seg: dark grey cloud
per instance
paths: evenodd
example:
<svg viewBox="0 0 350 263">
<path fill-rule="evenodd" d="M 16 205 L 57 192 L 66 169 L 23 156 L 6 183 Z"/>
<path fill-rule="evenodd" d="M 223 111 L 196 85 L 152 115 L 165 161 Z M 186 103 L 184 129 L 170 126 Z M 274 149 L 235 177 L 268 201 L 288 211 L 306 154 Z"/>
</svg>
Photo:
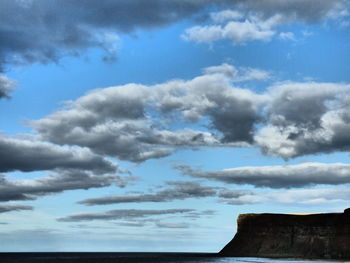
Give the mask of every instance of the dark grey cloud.
<svg viewBox="0 0 350 263">
<path fill-rule="evenodd" d="M 91 198 L 83 200 L 77 203 L 91 206 L 94 205 L 103 205 L 112 204 L 131 203 L 158 202 L 167 202 L 175 200 L 182 200 L 190 198 L 195 198 L 218 197 L 220 202 L 223 202 L 231 204 L 245 204 L 249 203 L 248 201 L 255 198 L 255 193 L 248 190 L 232 190 L 222 187 L 215 187 L 201 186 L 199 183 L 195 182 L 177 181 L 179 182 L 168 182 L 167 184 L 173 185 L 176 187 L 169 189 L 167 189 L 150 194 L 129 195 L 121 196 L 110 196 L 98 198 Z M 213 210 L 206 210 L 202 211 L 196 211 L 188 213 L 182 217 L 196 219 L 205 216 L 212 216 L 217 212 Z M 142 221 L 142 226 L 147 222 Z"/>
<path fill-rule="evenodd" d="M 77 222 L 81 221 L 104 220 L 117 220 L 124 219 L 140 218 L 156 216 L 167 215 L 172 214 L 187 213 L 195 210 L 192 209 L 176 209 L 154 210 L 148 210 L 126 209 L 122 209 L 120 210 L 112 210 L 102 213 L 86 213 L 74 214 L 63 218 L 59 218 L 58 221 L 63 222 Z"/>
<path fill-rule="evenodd" d="M 132 84 L 96 90 L 89 93 L 72 102 L 68 108 L 58 111 L 42 119 L 30 123 L 43 139 L 59 144 L 77 145 L 83 147 L 87 147 L 99 154 L 103 154 L 135 162 L 140 162 L 149 159 L 167 156 L 179 148 L 209 146 L 225 146 L 231 144 L 252 143 L 255 123 L 260 120 L 257 111 L 262 97 L 248 90 L 231 87 L 231 80 L 234 76 L 227 76 L 227 69 L 221 69 L 214 70 L 208 71 L 203 75 L 188 81 L 177 80 L 153 86 L 147 86 Z M 206 118 L 210 120 L 210 127 L 214 133 L 192 129 L 170 130 L 169 125 L 176 114 L 180 123 L 199 122 Z M 155 113 L 161 118 L 169 121 L 160 125 Z M 229 67 L 235 69 L 231 66 L 226 64 L 225 68 Z"/>
<path fill-rule="evenodd" d="M 282 126 L 294 125 L 301 128 L 308 128 L 312 129 L 320 127 L 321 118 L 328 110 L 327 103 L 340 99 L 338 97 L 339 93 L 344 93 L 344 87 L 334 86 L 327 84 L 310 83 L 304 84 L 290 83 L 285 83 L 270 89 L 273 97 L 271 103 L 267 107 L 270 120 L 272 124 Z"/>
<path fill-rule="evenodd" d="M 58 111 L 38 121 L 32 122 L 33 127 L 42 135 L 44 139 L 59 144 L 79 145 L 83 147 L 88 147 L 98 154 L 104 154 L 117 157 L 122 160 L 126 160 L 138 162 L 153 158 L 158 158 L 166 156 L 172 153 L 175 147 L 198 146 L 219 143 L 211 134 L 187 129 L 175 132 L 163 129 L 159 127 L 148 118 L 146 118 L 146 107 L 154 98 L 157 94 L 158 90 L 155 88 L 132 84 L 122 86 L 103 89 L 93 91 L 75 101 L 71 104 L 69 109 Z"/>
<path fill-rule="evenodd" d="M 183 20 L 197 14 L 203 15 L 203 10 L 207 10 L 211 7 L 253 11 L 263 17 L 279 16 L 288 21 L 316 22 L 328 17 L 337 17 L 342 15 L 348 4 L 348 0 L 335 0 L 331 1 L 315 0 L 264 0 L 260 1 L 246 0 L 219 0 L 215 1 L 205 0 L 121 0 L 117 1 L 109 0 L 102 0 L 98 2 L 91 0 L 80 1 L 74 0 L 1 0 L 0 21 L 0 72 L 6 70 L 7 65 L 16 64 L 25 64 L 37 62 L 46 63 L 59 61 L 62 56 L 78 56 L 87 49 L 97 47 L 105 51 L 104 59 L 108 61 L 116 58 L 118 38 L 117 34 L 133 32 L 138 29 L 153 29 Z"/>
<path fill-rule="evenodd" d="M 175 22 L 191 16 L 211 4 L 209 0 L 150 0 L 146 1 L 140 0 L 123 0 L 119 1 L 107 0 L 102 0 L 98 2 L 91 0 L 80 1 L 76 0 L 2 0 L 0 11 L 0 39 L 2 39 L 0 46 L 0 68 L 10 63 L 30 63 L 37 62 L 46 63 L 59 60 L 63 56 L 69 55 L 78 56 L 85 48 L 98 47 L 106 51 L 105 60 L 114 59 L 115 53 L 112 34 L 123 32 L 128 33 L 140 28 L 145 29 L 155 28 Z"/>
<path fill-rule="evenodd" d="M 0 99 L 3 98 L 8 98 L 10 97 L 10 93 L 15 87 L 16 86 L 14 81 L 11 80 L 4 75 L 2 74 L 0 74 Z"/>
<path fill-rule="evenodd" d="M 252 192 L 248 190 L 233 190 L 225 189 L 221 191 L 220 191 L 218 195 L 218 197 L 223 198 L 236 198 L 240 197 L 244 195 L 251 194 Z"/>
<path fill-rule="evenodd" d="M 350 119 L 348 118 L 350 111 L 350 85 L 331 83 L 316 83 L 312 82 L 302 83 L 287 83 L 277 84 L 271 88 L 268 94 L 271 100 L 266 106 L 268 122 L 255 136 L 255 140 L 258 146 L 267 154 L 280 156 L 286 159 L 307 154 L 326 153 L 337 151 L 346 151 L 350 150 Z"/>
<path fill-rule="evenodd" d="M 350 165 L 342 163 L 327 164 L 321 163 L 302 163 L 302 164 L 278 166 L 268 166 L 246 167 L 233 168 L 216 171 L 202 171 L 194 170 L 187 166 L 177 166 L 177 169 L 181 170 L 184 175 L 190 176 L 196 178 L 204 178 L 210 180 L 219 181 L 230 184 L 239 184 L 237 185 L 248 184 L 257 187 L 285 188 L 301 187 L 319 185 L 336 185 L 345 184 L 350 182 Z M 235 194 L 241 195 L 246 193 L 235 192 Z M 222 197 L 225 197 L 225 192 L 221 192 Z"/>
<path fill-rule="evenodd" d="M 12 180 L 0 174 L 0 201 L 27 200 L 33 200 L 40 196 L 56 193 L 59 193 L 68 190 L 75 190 L 82 189 L 86 190 L 92 188 L 99 188 L 109 186 L 113 184 L 121 187 L 127 185 L 129 176 L 122 177 L 115 175 L 95 175 L 88 172 L 70 170 L 72 171 L 57 171 L 51 175 L 39 178 L 26 180 Z"/>
<path fill-rule="evenodd" d="M 214 196 L 216 195 L 217 188 L 215 187 L 202 186 L 198 183 L 194 182 L 168 182 L 168 186 L 169 185 L 175 186 L 173 188 L 167 189 L 151 194 L 130 195 L 122 196 L 110 196 L 98 198 L 91 198 L 83 200 L 78 203 L 88 205 L 103 205 L 110 204 L 131 203 L 154 202 L 167 202 L 175 200 L 182 200 L 190 198 L 200 198 Z"/>
<path fill-rule="evenodd" d="M 33 208 L 32 206 L 20 205 L 0 205 L 0 213 L 4 213 L 14 211 L 28 210 L 32 210 Z"/>
<path fill-rule="evenodd" d="M 210 121 L 209 125 L 214 131 L 218 131 L 220 135 L 220 141 L 224 143 L 236 143 L 238 142 L 249 143 L 253 142 L 254 124 L 260 120 L 257 109 L 262 99 L 260 96 L 246 89 L 242 89 L 232 86 L 232 82 L 239 81 L 248 81 L 254 79 L 255 75 L 248 76 L 245 72 L 241 75 L 241 69 L 237 69 L 233 66 L 225 63 L 219 66 L 204 69 L 204 75 L 195 78 L 187 82 L 172 82 L 161 85 L 158 107 L 164 113 L 168 113 L 181 112 L 182 116 L 186 121 L 193 122 L 197 122 L 207 117 Z"/>
<path fill-rule="evenodd" d="M 252 0 L 238 0 L 237 3 L 244 9 L 253 10 L 262 14 L 266 17 L 270 17 L 274 15 L 278 14 L 283 16 L 285 20 L 302 21 L 300 22 L 313 23 L 318 22 L 321 20 L 331 17 L 337 17 L 342 16 L 341 11 L 347 8 L 349 4 L 349 0 L 335 0 L 331 1 L 315 0 L 262 0 L 258 1 Z"/>
<path fill-rule="evenodd" d="M 212 2 L 208 0 L 150 0 L 146 2 L 139 0 L 124 0 L 120 1 L 106 0 L 101 1 L 100 5 L 97 5 L 95 1 L 91 0 L 86 1 L 82 4 L 79 0 L 70 1 L 75 7 L 84 9 L 80 12 L 84 13 L 86 22 L 102 26 L 115 27 L 123 31 L 128 31 L 133 30 L 137 27 L 145 28 L 158 27 L 158 26 L 174 22 L 187 17 L 197 12 Z M 224 1 L 216 1 L 219 3 Z"/>
<path fill-rule="evenodd" d="M 5 136 L 0 134 L 0 172 L 20 171 L 27 172 L 43 170 L 64 169 L 69 169 L 88 170 L 97 173 L 107 173 L 116 172 L 117 168 L 112 162 L 106 160 L 102 157 L 92 153 L 90 150 L 81 148 L 60 146 L 50 143 L 40 141 L 34 138 L 28 138 L 24 139 Z"/>
<path fill-rule="evenodd" d="M 259 118 L 256 112 L 255 105 L 250 101 L 231 101 L 233 100 L 226 101 L 222 98 L 218 98 L 218 102 L 224 102 L 219 109 L 219 107 L 213 110 L 210 114 L 214 128 L 220 131 L 224 136 L 222 140 L 224 142 L 230 142 L 243 141 L 251 143 L 253 142 L 254 124 L 258 122 Z M 234 112 L 239 114 L 231 114 Z"/>
</svg>

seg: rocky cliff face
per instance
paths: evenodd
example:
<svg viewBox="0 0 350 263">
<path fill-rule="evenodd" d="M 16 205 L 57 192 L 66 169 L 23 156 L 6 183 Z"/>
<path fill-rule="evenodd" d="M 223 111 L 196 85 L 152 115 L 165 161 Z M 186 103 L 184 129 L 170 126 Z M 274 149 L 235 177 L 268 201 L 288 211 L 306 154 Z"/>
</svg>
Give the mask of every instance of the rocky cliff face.
<svg viewBox="0 0 350 263">
<path fill-rule="evenodd" d="M 221 255 L 226 256 L 261 257 L 281 257 L 327 259 L 350 259 L 350 211 L 348 209 L 341 213 L 299 215 L 277 214 L 243 214 L 239 216 L 237 221 L 238 227 L 236 235 L 220 252 Z"/>
</svg>

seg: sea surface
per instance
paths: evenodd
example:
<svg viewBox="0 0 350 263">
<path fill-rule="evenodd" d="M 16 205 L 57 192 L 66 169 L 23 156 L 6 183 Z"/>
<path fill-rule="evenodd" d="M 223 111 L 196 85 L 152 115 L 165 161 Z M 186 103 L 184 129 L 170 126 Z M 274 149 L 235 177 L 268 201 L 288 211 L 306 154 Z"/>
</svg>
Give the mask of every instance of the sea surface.
<svg viewBox="0 0 350 263">
<path fill-rule="evenodd" d="M 197 263 L 201 262 L 208 263 L 269 263 L 267 262 L 276 263 L 295 263 L 299 262 L 312 263 L 318 262 L 322 263 L 331 262 L 347 262 L 345 261 L 307 260 L 289 259 L 279 259 L 257 258 L 245 258 L 223 257 L 219 257 L 215 254 L 203 253 L 0 253 L 0 263 L 60 263 L 107 263 Z"/>
</svg>

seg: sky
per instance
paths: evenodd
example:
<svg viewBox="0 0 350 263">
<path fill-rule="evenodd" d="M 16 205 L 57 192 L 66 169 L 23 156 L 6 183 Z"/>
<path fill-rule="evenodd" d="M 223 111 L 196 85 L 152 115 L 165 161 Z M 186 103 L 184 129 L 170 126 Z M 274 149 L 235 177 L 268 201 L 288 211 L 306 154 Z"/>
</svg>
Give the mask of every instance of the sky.
<svg viewBox="0 0 350 263">
<path fill-rule="evenodd" d="M 83 0 L 0 0 L 0 172 L 0 251 L 146 251 L 217 252 L 235 235 L 237 216 L 242 213 L 300 213 L 341 212 L 350 205 L 350 68 L 350 2 L 346 0 L 215 0 Z"/>
</svg>

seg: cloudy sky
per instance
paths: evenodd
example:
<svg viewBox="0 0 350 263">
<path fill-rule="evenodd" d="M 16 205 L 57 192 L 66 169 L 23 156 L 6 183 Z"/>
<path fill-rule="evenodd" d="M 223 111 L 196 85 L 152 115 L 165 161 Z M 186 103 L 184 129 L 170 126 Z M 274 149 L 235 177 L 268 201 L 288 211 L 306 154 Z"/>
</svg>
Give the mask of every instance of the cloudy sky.
<svg viewBox="0 0 350 263">
<path fill-rule="evenodd" d="M 239 213 L 260 212 L 283 213 L 339 212 L 350 206 L 350 69 L 350 2 L 346 0 L 215 0 L 0 0 L 0 205 L 0 251 L 178 251 L 217 252 L 233 237 L 236 230 L 236 218 Z"/>
</svg>

